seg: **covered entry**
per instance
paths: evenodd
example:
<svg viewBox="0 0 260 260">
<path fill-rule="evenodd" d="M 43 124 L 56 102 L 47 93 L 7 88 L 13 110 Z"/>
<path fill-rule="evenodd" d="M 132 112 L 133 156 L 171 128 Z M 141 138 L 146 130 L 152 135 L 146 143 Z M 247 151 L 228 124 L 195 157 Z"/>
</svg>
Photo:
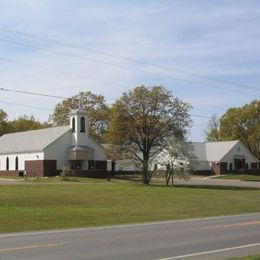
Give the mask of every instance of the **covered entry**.
<svg viewBox="0 0 260 260">
<path fill-rule="evenodd" d="M 70 166 L 72 170 L 87 170 L 88 168 L 88 161 L 94 159 L 94 149 L 90 148 L 92 147 L 85 146 L 81 146 L 77 145 L 78 146 L 72 146 L 67 149 L 67 158 L 69 162 L 70 160 Z"/>
<path fill-rule="evenodd" d="M 234 157 L 234 162 L 235 170 L 243 169 L 247 168 L 246 166 L 246 162 L 244 157 L 236 157 L 235 159 Z"/>
</svg>

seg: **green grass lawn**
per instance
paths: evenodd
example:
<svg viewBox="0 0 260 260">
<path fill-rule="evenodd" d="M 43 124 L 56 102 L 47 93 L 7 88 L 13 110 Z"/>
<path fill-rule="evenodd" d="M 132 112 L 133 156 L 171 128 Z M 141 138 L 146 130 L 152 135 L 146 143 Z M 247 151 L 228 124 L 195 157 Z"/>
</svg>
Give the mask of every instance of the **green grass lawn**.
<svg viewBox="0 0 260 260">
<path fill-rule="evenodd" d="M 153 221 L 179 219 L 223 215 L 256 212 L 260 212 L 260 190 L 254 189 L 223 187 L 166 187 L 161 185 L 145 186 L 137 182 L 132 182 L 116 180 L 109 182 L 105 180 L 86 179 L 78 178 L 70 178 L 71 181 L 61 181 L 56 177 L 53 178 L 30 180 L 24 183 L 8 185 L 0 185 L 0 232 L 6 232 L 47 229 L 75 227 L 107 225 Z"/>
<path fill-rule="evenodd" d="M 249 175 L 235 174 L 227 174 L 229 175 L 218 176 L 214 178 L 217 179 L 224 179 L 233 180 L 250 181 L 260 181 L 260 176 L 253 175 Z"/>
</svg>

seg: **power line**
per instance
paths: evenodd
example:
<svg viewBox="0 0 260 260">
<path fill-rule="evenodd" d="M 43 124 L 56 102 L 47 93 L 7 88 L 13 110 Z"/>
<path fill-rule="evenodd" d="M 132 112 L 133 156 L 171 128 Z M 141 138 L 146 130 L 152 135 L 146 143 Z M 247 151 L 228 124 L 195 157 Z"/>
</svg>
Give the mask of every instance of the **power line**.
<svg viewBox="0 0 260 260">
<path fill-rule="evenodd" d="M 209 119 L 213 118 L 210 116 L 198 115 L 190 114 L 191 117 L 206 118 Z"/>
<path fill-rule="evenodd" d="M 78 78 L 89 80 L 101 83 L 108 85 L 106 84 L 122 87 L 126 87 L 123 85 L 111 82 L 100 80 L 94 79 L 89 77 L 85 75 L 76 74 L 59 70 L 53 69 L 49 69 L 51 68 L 39 65 L 36 65 L 31 63 L 27 63 L 14 60 L 5 58 L 4 57 L 0 57 L 0 60 L 6 62 L 11 63 L 28 66 L 31 67 L 43 70 L 48 71 L 65 75 Z"/>
<path fill-rule="evenodd" d="M 70 47 L 76 49 L 81 49 L 90 51 L 102 54 L 103 55 L 115 57 L 144 65 L 151 65 L 154 67 L 166 69 L 198 77 L 206 79 L 212 81 L 243 88 L 255 90 L 259 91 L 259 88 L 257 88 L 245 85 L 237 82 L 232 82 L 234 81 L 220 79 L 215 77 L 207 76 L 201 74 L 178 68 L 170 66 L 160 65 L 154 63 L 150 63 L 137 59 L 131 58 L 121 55 L 98 50 L 93 48 L 76 46 L 72 44 L 65 43 L 61 41 L 52 38 L 46 37 L 41 36 L 16 30 L 12 30 L 8 29 L 0 28 L 0 30 L 6 33 L 13 34 L 20 34 L 20 35 L 32 38 L 36 38 L 58 44 L 62 46 Z"/>
<path fill-rule="evenodd" d="M 6 101 L 0 100 L 0 104 L 1 103 L 8 105 L 12 105 L 24 107 L 36 109 L 42 110 L 51 111 L 51 109 L 41 107 L 28 105 L 17 103 L 10 102 Z"/>
<path fill-rule="evenodd" d="M 5 57 L 0 57 L 0 60 L 11 63 L 15 63 L 17 64 L 24 65 L 36 68 L 54 72 L 75 77 L 81 78 L 89 80 L 98 82 L 100 83 L 112 85 L 121 87 L 125 87 L 125 86 L 120 84 L 106 81 L 94 79 L 89 77 L 62 71 L 61 70 L 51 69 L 43 66 L 35 65 L 30 63 L 26 63 L 10 59 L 4 58 Z M 171 78 L 177 80 L 187 82 L 193 84 L 198 84 L 203 87 L 213 88 L 231 92 L 234 93 L 233 90 L 227 89 L 223 87 L 216 86 L 212 86 L 199 83 L 200 82 L 195 82 L 190 80 L 177 78 L 171 76 Z M 239 93 L 244 95 L 251 96 L 255 97 L 255 95 L 239 91 L 236 90 L 236 93 Z"/>
<path fill-rule="evenodd" d="M 13 92 L 22 94 L 33 95 L 47 97 L 55 98 L 60 99 L 67 99 L 67 97 L 58 96 L 54 95 L 50 95 L 41 93 L 31 92 L 19 90 L 3 88 L 0 88 L 0 91 Z M 8 104 L 11 104 L 23 106 L 34 108 L 42 109 L 46 109 L 45 108 L 41 108 L 27 105 L 25 105 L 14 103 L 3 101 L 0 100 L 0 102 Z M 200 115 L 190 114 L 191 117 L 206 118 L 211 118 L 211 116 Z M 48 108 L 47 110 L 49 110 Z"/>
<path fill-rule="evenodd" d="M 39 96 L 48 97 L 62 99 L 66 99 L 67 97 L 58 96 L 54 95 L 45 94 L 33 92 L 23 91 L 11 89 L 4 88 L 0 88 L 1 91 L 12 92 L 18 93 L 31 95 L 35 95 Z"/>
</svg>

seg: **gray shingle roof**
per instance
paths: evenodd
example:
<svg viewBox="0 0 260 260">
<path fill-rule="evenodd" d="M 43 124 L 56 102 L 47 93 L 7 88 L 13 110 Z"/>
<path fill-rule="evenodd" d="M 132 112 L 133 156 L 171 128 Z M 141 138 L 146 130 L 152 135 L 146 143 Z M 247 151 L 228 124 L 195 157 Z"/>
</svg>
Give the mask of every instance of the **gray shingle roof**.
<svg viewBox="0 0 260 260">
<path fill-rule="evenodd" d="M 194 147 L 194 153 L 197 158 L 197 160 L 202 161 L 219 161 L 239 142 L 239 140 L 234 140 L 236 141 L 232 141 L 212 142 L 200 143 L 198 142 L 192 143 Z"/>
<path fill-rule="evenodd" d="M 43 129 L 20 132 L 9 134 L 3 135 L 0 139 L 0 154 L 17 153 L 28 152 L 41 151 L 50 144 L 69 130 L 71 126 L 62 126 L 58 127 L 48 128 Z"/>
</svg>

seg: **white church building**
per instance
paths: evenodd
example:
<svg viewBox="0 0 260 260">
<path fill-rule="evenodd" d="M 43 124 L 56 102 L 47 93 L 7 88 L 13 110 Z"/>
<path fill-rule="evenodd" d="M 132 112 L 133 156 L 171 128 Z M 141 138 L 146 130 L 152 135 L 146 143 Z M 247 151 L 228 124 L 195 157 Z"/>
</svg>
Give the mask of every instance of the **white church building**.
<svg viewBox="0 0 260 260">
<path fill-rule="evenodd" d="M 25 173 L 31 176 L 50 176 L 55 175 L 64 168 L 71 170 L 72 174 L 79 176 L 97 176 L 106 174 L 107 168 L 106 154 L 103 147 L 88 135 L 88 117 L 85 111 L 81 107 L 70 114 L 70 125 L 42 129 L 8 134 L 3 135 L 0 139 L 0 175 L 16 175 Z"/>
</svg>

